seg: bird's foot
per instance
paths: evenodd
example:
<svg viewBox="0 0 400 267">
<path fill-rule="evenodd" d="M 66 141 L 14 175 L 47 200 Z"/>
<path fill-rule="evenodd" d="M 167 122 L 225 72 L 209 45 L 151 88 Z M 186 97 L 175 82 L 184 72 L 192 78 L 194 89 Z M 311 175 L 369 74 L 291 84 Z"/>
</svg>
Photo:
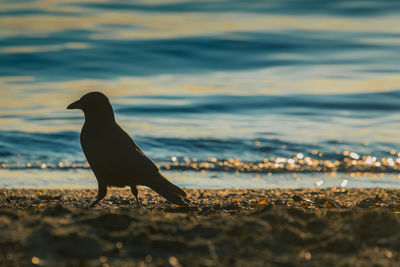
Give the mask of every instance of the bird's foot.
<svg viewBox="0 0 400 267">
<path fill-rule="evenodd" d="M 96 199 L 93 203 L 89 205 L 89 208 L 93 208 L 94 207 L 99 203 L 100 199 Z"/>
<path fill-rule="evenodd" d="M 136 207 L 139 208 L 143 208 L 143 206 L 141 202 L 139 201 L 136 202 Z"/>
</svg>

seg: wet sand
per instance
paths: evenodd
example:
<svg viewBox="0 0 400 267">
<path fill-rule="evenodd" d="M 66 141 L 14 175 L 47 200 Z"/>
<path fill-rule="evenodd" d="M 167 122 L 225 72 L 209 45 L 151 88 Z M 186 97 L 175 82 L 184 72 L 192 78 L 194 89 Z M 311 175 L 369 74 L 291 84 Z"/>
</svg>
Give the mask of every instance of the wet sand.
<svg viewBox="0 0 400 267">
<path fill-rule="evenodd" d="M 187 189 L 191 202 L 191 209 L 170 205 L 150 190 L 142 188 L 139 192 L 143 207 L 137 206 L 129 190 L 110 190 L 108 196 L 97 208 L 86 208 L 96 196 L 96 190 L 38 190 L 0 189 L 0 266 L 28 266 L 32 265 L 51 266 L 306 266 L 400 266 L 400 189 L 283 189 L 275 190 L 231 189 L 227 190 Z"/>
</svg>

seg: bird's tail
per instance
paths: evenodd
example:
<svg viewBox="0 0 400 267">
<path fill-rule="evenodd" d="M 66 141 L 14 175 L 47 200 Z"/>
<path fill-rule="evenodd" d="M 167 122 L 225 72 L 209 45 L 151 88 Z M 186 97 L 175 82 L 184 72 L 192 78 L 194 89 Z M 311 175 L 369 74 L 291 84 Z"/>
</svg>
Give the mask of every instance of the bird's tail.
<svg viewBox="0 0 400 267">
<path fill-rule="evenodd" d="M 180 206 L 187 206 L 189 205 L 186 203 L 190 201 L 186 199 L 186 193 L 180 188 L 167 180 L 165 177 L 160 174 L 160 178 L 153 182 L 148 185 L 149 187 L 158 193 L 170 202 Z"/>
</svg>

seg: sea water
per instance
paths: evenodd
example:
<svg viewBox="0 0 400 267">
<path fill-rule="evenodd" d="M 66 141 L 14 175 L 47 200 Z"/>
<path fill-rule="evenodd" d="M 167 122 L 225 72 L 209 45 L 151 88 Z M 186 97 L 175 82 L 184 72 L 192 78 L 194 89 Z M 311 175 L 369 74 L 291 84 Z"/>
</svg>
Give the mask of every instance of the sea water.
<svg viewBox="0 0 400 267">
<path fill-rule="evenodd" d="M 165 175 L 180 186 L 219 188 L 229 187 L 264 188 L 291 187 L 399 187 L 400 151 L 400 2 L 392 0 L 368 1 L 136 1 L 6 1 L 0 2 L 0 187 L 49 187 L 53 188 L 96 187 L 96 181 L 84 157 L 79 142 L 79 133 L 84 120 L 81 111 L 65 109 L 67 105 L 89 91 L 102 91 L 110 98 L 118 122 L 150 158 L 155 161 Z"/>
</svg>

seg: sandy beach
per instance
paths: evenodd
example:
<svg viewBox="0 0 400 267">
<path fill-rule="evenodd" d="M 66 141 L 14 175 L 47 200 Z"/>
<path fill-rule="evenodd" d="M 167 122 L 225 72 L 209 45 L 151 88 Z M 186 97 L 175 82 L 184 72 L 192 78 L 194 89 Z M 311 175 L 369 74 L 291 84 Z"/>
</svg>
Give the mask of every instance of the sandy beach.
<svg viewBox="0 0 400 267">
<path fill-rule="evenodd" d="M 97 190 L 56 190 L 0 189 L 0 217 L 1 245 L 0 266 L 28 266 L 32 265 L 51 266 L 306 266 L 398 266 L 400 259 L 400 189 L 306 189 L 252 190 L 240 189 L 218 190 L 187 189 L 191 205 L 190 209 L 170 205 L 150 190 L 142 188 L 140 194 L 143 206 L 139 208 L 133 200 L 129 190 L 121 189 L 110 190 L 108 197 L 97 207 L 92 209 L 86 208 L 95 197 Z"/>
</svg>

